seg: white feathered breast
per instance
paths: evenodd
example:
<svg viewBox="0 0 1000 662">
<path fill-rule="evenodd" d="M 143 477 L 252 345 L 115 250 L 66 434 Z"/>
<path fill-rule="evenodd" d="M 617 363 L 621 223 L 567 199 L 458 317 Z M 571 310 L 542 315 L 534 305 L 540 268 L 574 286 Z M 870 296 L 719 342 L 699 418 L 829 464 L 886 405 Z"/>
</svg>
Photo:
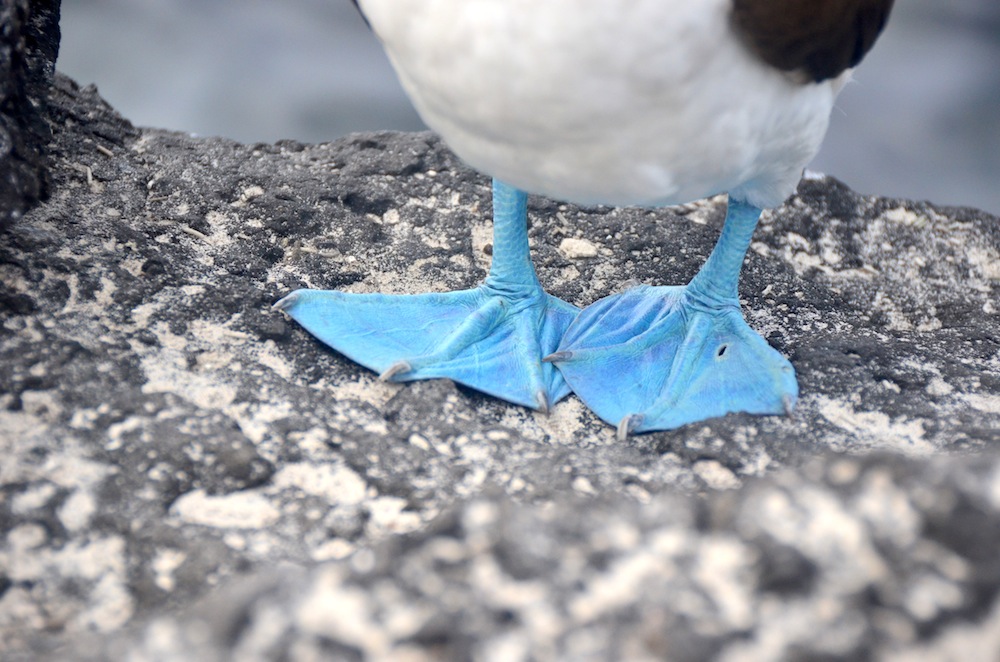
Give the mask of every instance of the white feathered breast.
<svg viewBox="0 0 1000 662">
<path fill-rule="evenodd" d="M 655 206 L 681 203 L 726 191 L 758 208 L 779 205 L 794 189 L 802 170 L 819 148 L 835 97 L 847 74 L 823 83 L 802 84 L 762 63 L 743 46 L 730 27 L 728 0 L 360 0 L 363 10 L 385 47 L 403 85 L 426 123 L 464 160 L 481 171 L 527 191 L 575 203 Z"/>
</svg>

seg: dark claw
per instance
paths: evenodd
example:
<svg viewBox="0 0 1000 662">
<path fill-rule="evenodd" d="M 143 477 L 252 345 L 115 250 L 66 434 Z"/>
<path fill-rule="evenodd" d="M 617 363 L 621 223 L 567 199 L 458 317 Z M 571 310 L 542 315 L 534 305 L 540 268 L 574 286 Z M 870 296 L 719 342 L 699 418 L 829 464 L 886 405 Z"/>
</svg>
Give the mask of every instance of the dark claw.
<svg viewBox="0 0 1000 662">
<path fill-rule="evenodd" d="M 544 390 L 541 390 L 536 393 L 536 400 L 538 404 L 537 410 L 547 415 L 550 413 L 550 403 L 548 395 Z"/>
<path fill-rule="evenodd" d="M 793 413 L 794 404 L 791 397 L 788 395 L 784 395 L 782 399 L 784 410 L 786 415 L 790 418 L 794 418 L 794 411 Z"/>
<path fill-rule="evenodd" d="M 547 356 L 542 359 L 543 362 L 551 363 L 571 360 L 573 356 L 573 352 L 569 351 L 559 351 L 551 354 Z"/>
<path fill-rule="evenodd" d="M 385 382 L 391 381 L 394 376 L 405 373 L 410 372 L 412 368 L 408 362 L 404 361 L 401 361 L 394 364 L 388 369 L 379 375 L 379 380 Z"/>
<path fill-rule="evenodd" d="M 629 434 L 633 432 L 642 422 L 644 418 L 642 414 L 630 414 L 622 418 L 617 428 L 617 437 L 620 442 L 625 442 Z"/>
<path fill-rule="evenodd" d="M 292 307 L 298 301 L 299 296 L 294 292 L 272 304 L 272 309 L 284 311 Z"/>
</svg>

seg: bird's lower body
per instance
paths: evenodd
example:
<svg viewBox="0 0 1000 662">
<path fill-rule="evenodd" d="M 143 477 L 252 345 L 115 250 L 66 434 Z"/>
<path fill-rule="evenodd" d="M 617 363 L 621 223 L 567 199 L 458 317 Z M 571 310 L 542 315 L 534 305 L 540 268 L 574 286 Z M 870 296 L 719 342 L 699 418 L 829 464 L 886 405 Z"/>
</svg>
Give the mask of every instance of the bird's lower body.
<svg viewBox="0 0 1000 662">
<path fill-rule="evenodd" d="M 319 290 L 297 290 L 276 304 L 325 344 L 394 382 L 443 377 L 513 403 L 544 410 L 573 390 L 600 418 L 618 427 L 619 434 L 669 429 L 733 412 L 772 414 L 790 412 L 798 395 L 793 366 L 745 323 L 736 290 L 741 266 L 761 210 L 731 199 L 722 236 L 702 269 L 686 287 L 640 287 L 600 300 L 582 311 L 542 291 L 529 257 L 525 193 L 494 180 L 494 261 L 486 281 L 477 288 L 457 292 L 410 295 L 358 294 Z"/>
</svg>

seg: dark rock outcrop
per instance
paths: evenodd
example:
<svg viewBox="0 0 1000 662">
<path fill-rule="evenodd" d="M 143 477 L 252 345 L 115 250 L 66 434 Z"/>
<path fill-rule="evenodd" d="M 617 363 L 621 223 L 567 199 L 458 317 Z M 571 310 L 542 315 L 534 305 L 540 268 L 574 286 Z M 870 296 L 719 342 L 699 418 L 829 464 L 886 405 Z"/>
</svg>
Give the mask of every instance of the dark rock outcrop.
<svg viewBox="0 0 1000 662">
<path fill-rule="evenodd" d="M 60 0 L 1 0 L 0 5 L 0 230 L 48 193 L 48 181 L 45 149 L 50 136 L 46 115 L 46 102 L 54 73 L 60 38 L 59 23 Z"/>
</svg>

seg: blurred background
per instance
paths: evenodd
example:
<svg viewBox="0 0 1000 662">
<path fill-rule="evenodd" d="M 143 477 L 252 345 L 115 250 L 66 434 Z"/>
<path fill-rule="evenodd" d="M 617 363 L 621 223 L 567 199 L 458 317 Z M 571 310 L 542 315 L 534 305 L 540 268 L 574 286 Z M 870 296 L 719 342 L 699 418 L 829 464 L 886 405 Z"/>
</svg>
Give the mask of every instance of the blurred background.
<svg viewBox="0 0 1000 662">
<path fill-rule="evenodd" d="M 244 142 L 271 142 L 284 137 L 313 143 L 332 140 L 350 132 L 383 129 L 415 130 L 423 127 L 401 91 L 378 43 L 347 0 L 62 0 L 62 43 L 58 68 L 82 84 L 96 83 L 104 97 L 135 124 L 231 138 Z M 1000 0 L 898 0 L 888 29 L 838 100 L 824 148 L 810 168 L 836 176 L 861 192 L 977 207 L 1000 215 Z"/>
</svg>

